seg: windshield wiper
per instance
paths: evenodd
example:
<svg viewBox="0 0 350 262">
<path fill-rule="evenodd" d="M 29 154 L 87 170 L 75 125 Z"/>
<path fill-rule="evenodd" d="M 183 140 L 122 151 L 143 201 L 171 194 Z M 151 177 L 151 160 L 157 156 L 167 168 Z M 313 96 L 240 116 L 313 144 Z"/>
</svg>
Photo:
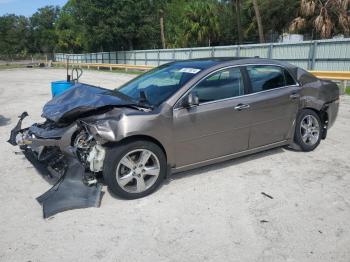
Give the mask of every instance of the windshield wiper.
<svg viewBox="0 0 350 262">
<path fill-rule="evenodd" d="M 135 99 L 130 96 L 126 95 L 123 93 L 115 89 L 113 90 L 112 90 L 114 94 L 115 95 L 124 99 L 131 102 L 125 105 L 130 106 L 147 109 L 154 109 L 154 105 L 150 104 L 143 90 L 140 91 L 140 99 L 138 100 Z"/>
<path fill-rule="evenodd" d="M 151 104 L 147 98 L 146 94 L 144 90 L 140 90 L 139 97 L 140 97 L 138 103 L 141 107 L 151 108 L 151 109 L 155 108 Z"/>
<path fill-rule="evenodd" d="M 153 106 L 141 104 L 139 103 L 132 103 L 124 105 L 127 106 L 139 109 L 140 110 L 145 109 L 149 110 L 153 110 L 154 108 Z"/>
<path fill-rule="evenodd" d="M 117 96 L 125 100 L 132 101 L 133 101 L 135 100 L 131 97 L 121 92 L 116 89 L 113 89 L 111 90 L 113 95 L 116 96 Z"/>
<path fill-rule="evenodd" d="M 142 104 L 149 104 L 149 102 L 147 98 L 146 94 L 144 90 L 140 90 L 139 95 L 140 99 L 139 97 L 139 103 Z"/>
</svg>

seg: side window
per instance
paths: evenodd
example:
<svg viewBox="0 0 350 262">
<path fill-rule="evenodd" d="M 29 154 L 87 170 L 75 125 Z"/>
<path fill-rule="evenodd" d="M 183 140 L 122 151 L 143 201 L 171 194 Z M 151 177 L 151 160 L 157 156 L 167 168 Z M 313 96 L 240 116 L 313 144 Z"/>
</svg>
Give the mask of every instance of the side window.
<svg viewBox="0 0 350 262">
<path fill-rule="evenodd" d="M 262 91 L 269 90 L 276 88 L 285 86 L 285 76 L 283 71 L 284 69 L 280 67 L 274 66 L 256 65 L 258 66 L 247 66 L 247 70 L 251 81 L 252 91 L 254 93 Z"/>
<path fill-rule="evenodd" d="M 239 68 L 229 68 L 231 69 L 226 69 L 218 72 L 206 78 L 199 83 L 193 90 L 197 95 L 200 103 L 202 103 L 214 101 L 239 96 L 244 94 L 244 88 L 243 79 Z"/>
<path fill-rule="evenodd" d="M 284 69 L 285 81 L 286 82 L 285 85 L 287 86 L 296 85 L 296 83 L 292 76 L 290 74 L 286 69 Z"/>
</svg>

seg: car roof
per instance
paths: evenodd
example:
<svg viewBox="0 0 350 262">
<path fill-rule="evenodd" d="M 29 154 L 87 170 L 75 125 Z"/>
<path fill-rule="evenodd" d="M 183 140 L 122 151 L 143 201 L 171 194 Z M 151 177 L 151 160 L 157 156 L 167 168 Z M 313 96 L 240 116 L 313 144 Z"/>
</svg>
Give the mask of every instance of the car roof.
<svg viewBox="0 0 350 262">
<path fill-rule="evenodd" d="M 288 63 L 282 61 L 262 58 L 254 57 L 256 58 L 246 57 L 222 57 L 218 58 L 204 58 L 184 60 L 177 60 L 169 64 L 180 67 L 187 67 L 203 69 L 208 69 L 215 66 L 220 66 L 221 64 L 224 66 L 236 65 L 257 64 L 270 64 L 279 65 L 290 68 L 294 68 L 296 67 Z"/>
</svg>

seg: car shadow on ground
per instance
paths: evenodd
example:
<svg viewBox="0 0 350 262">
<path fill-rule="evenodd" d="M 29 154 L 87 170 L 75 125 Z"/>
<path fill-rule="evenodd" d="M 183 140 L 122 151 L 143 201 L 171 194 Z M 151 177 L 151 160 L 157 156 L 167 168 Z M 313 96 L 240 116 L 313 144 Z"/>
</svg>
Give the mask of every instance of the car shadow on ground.
<svg viewBox="0 0 350 262">
<path fill-rule="evenodd" d="M 200 175 L 207 172 L 221 170 L 231 166 L 236 165 L 266 157 L 272 156 L 272 155 L 284 153 L 285 151 L 290 149 L 286 147 L 279 147 L 253 154 L 222 162 L 198 168 L 188 171 L 180 172 L 175 174 L 171 174 L 165 180 L 153 194 L 160 190 L 164 187 L 171 186 L 171 182 L 175 180 L 179 180 L 188 178 L 192 176 Z M 111 190 L 107 189 L 107 190 L 112 197 L 119 200 L 125 200 L 112 192 Z"/>
<path fill-rule="evenodd" d="M 234 165 L 238 165 L 246 162 L 253 161 L 258 159 L 268 157 L 277 154 L 283 153 L 287 150 L 292 150 L 286 147 L 279 147 L 257 153 L 218 163 L 198 168 L 188 171 L 181 172 L 174 174 L 170 174 L 160 186 L 156 191 L 161 190 L 165 186 L 171 185 L 171 182 L 175 180 L 185 179 L 193 176 L 200 175 L 204 173 L 212 171 L 216 171 L 224 169 Z M 44 165 L 34 159 L 33 155 L 24 153 L 24 157 L 32 163 L 34 167 L 45 181 L 51 185 L 54 185 L 57 181 L 59 177 L 51 177 L 50 173 Z M 113 198 L 121 200 L 126 200 L 114 194 L 111 190 L 107 189 L 109 193 Z M 102 175 L 100 175 L 98 181 L 104 185 L 106 185 Z"/>
<path fill-rule="evenodd" d="M 237 165 L 247 162 L 256 160 L 262 158 L 277 154 L 280 154 L 285 152 L 285 150 L 289 150 L 289 148 L 283 147 L 279 147 L 257 153 L 222 162 L 198 168 L 188 171 L 181 172 L 174 174 L 170 175 L 169 177 L 164 184 L 167 185 L 167 184 L 171 184 L 171 181 L 174 180 L 185 179 L 191 176 L 194 176 L 202 174 L 207 172 L 220 170 L 226 168 L 230 166 Z"/>
<path fill-rule="evenodd" d="M 6 126 L 10 124 L 11 123 L 11 119 L 9 118 L 7 118 L 2 115 L 0 115 L 0 126 Z"/>
</svg>

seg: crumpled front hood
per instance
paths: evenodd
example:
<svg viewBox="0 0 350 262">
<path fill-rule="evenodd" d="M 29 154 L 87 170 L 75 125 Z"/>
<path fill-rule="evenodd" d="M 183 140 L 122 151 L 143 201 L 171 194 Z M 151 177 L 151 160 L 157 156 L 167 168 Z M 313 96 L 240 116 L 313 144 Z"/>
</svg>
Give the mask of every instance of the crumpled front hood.
<svg viewBox="0 0 350 262">
<path fill-rule="evenodd" d="M 80 83 L 78 83 L 70 89 L 55 97 L 47 103 L 45 105 L 43 109 L 42 117 L 49 119 L 55 122 L 59 122 L 72 121 L 84 114 L 104 107 L 113 106 L 125 106 L 135 103 L 122 93 L 98 87 Z"/>
</svg>

